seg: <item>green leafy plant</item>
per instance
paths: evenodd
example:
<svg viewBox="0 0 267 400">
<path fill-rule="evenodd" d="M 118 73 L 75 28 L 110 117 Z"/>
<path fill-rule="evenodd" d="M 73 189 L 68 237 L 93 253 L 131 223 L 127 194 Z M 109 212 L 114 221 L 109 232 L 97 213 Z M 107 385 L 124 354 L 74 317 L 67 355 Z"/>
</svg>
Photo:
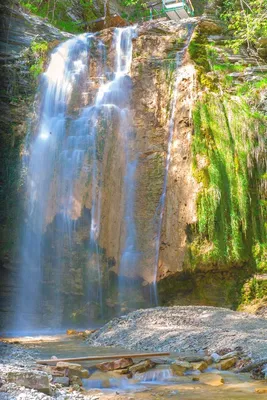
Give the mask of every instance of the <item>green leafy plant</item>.
<svg viewBox="0 0 267 400">
<path fill-rule="evenodd" d="M 37 42 L 35 41 L 31 43 L 30 51 L 30 55 L 31 61 L 32 59 L 31 64 L 30 71 L 35 79 L 43 72 L 45 62 L 49 47 L 48 43 L 43 41 L 41 42 Z"/>
<path fill-rule="evenodd" d="M 33 0 L 30 2 L 26 0 L 20 0 L 20 4 L 30 12 L 48 20 L 52 24 L 58 28 L 65 31 L 73 33 L 79 33 L 83 31 L 80 24 L 81 21 L 76 21 L 72 20 L 68 14 L 68 10 L 72 5 L 71 0 Z M 89 1 L 81 0 L 80 2 L 82 11 L 85 18 L 89 17 L 88 10 L 90 10 L 91 4 L 93 2 Z M 92 20 L 96 16 L 91 12 Z"/>
<path fill-rule="evenodd" d="M 253 250 L 253 254 L 256 262 L 257 270 L 261 272 L 267 272 L 267 243 L 262 243 L 258 242 L 254 245 Z"/>
<path fill-rule="evenodd" d="M 46 42 L 34 42 L 36 41 L 32 42 L 31 46 L 28 52 L 29 54 L 30 71 L 35 80 L 36 79 L 37 79 L 39 75 L 43 72 L 44 65 L 46 58 L 48 50 L 48 43 Z"/>
<path fill-rule="evenodd" d="M 252 51 L 255 47 L 259 38 L 267 36 L 267 4 L 266 0 L 223 0 L 223 12 L 221 17 L 228 25 L 229 30 L 233 32 L 234 40 L 229 42 L 229 47 L 230 45 L 237 54 L 241 46 L 245 45 L 249 51 Z"/>
</svg>

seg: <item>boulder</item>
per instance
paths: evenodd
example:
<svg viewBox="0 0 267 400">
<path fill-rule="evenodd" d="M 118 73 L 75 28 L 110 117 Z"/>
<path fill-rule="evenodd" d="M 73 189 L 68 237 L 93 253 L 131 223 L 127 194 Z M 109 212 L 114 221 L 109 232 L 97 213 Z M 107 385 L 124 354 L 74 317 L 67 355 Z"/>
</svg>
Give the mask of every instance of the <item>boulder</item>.
<svg viewBox="0 0 267 400">
<path fill-rule="evenodd" d="M 207 362 L 203 361 L 200 362 L 196 363 L 193 363 L 192 366 L 195 371 L 196 370 L 200 371 L 202 372 L 208 368 L 208 366 Z"/>
<path fill-rule="evenodd" d="M 255 391 L 256 393 L 261 394 L 267 394 L 267 387 L 263 388 L 256 388 Z"/>
<path fill-rule="evenodd" d="M 32 372 L 9 372 L 6 377 L 7 381 L 10 382 L 14 383 L 19 386 L 23 386 L 27 388 L 36 390 L 43 393 L 50 395 L 51 391 L 49 381 L 48 375 L 44 374 L 39 374 L 41 373 L 30 371 Z"/>
<path fill-rule="evenodd" d="M 89 377 L 89 373 L 82 365 L 78 364 L 71 363 L 65 362 L 58 362 L 56 366 L 56 371 L 64 371 L 64 375 L 69 376 L 67 377 L 77 376 L 80 378 L 85 379 Z"/>
<path fill-rule="evenodd" d="M 129 367 L 129 371 L 131 374 L 140 373 L 146 372 L 148 370 L 154 367 L 155 367 L 156 364 L 152 361 L 148 359 L 143 361 L 142 361 Z"/>
<path fill-rule="evenodd" d="M 201 383 L 207 384 L 207 385 L 216 387 L 224 384 L 224 380 L 220 375 L 216 374 L 203 374 L 200 379 Z"/>
<path fill-rule="evenodd" d="M 79 387 L 83 385 L 82 382 L 81 378 L 77 376 L 71 376 L 70 379 L 70 384 L 73 386 L 78 385 Z"/>
<path fill-rule="evenodd" d="M 217 368 L 223 370 L 227 370 L 235 366 L 237 361 L 237 357 L 232 357 L 232 358 L 224 360 L 220 360 L 222 361 L 217 365 Z"/>
<path fill-rule="evenodd" d="M 199 25 L 199 29 L 201 33 L 208 34 L 221 34 L 222 32 L 222 28 L 221 24 L 217 21 L 206 19 L 202 19 Z"/>
<path fill-rule="evenodd" d="M 52 375 L 54 377 L 62 377 L 67 376 L 68 372 L 68 370 L 66 369 L 57 369 L 57 367 L 55 366 L 50 366 L 52 367 L 47 367 L 47 370 L 44 372 L 48 372 L 47 373 Z"/>
<path fill-rule="evenodd" d="M 120 375 L 124 375 L 128 374 L 129 370 L 128 368 L 122 368 L 124 369 L 120 369 L 114 370 L 115 373 Z"/>
<path fill-rule="evenodd" d="M 68 387 L 70 383 L 70 379 L 67 377 L 56 377 L 53 379 L 53 383 L 55 384 L 59 384 L 63 386 Z"/>
<path fill-rule="evenodd" d="M 132 359 L 130 358 L 123 358 L 109 362 L 101 363 L 96 365 L 96 368 L 100 369 L 100 370 L 105 372 L 108 371 L 121 370 L 129 367 L 133 365 L 134 364 Z"/>
<path fill-rule="evenodd" d="M 66 331 L 67 335 L 77 335 L 79 332 L 75 330 L 71 329 L 69 329 Z"/>
<path fill-rule="evenodd" d="M 128 25 L 127 21 L 123 19 L 120 15 L 116 14 L 112 15 L 110 15 L 105 18 L 103 17 L 99 18 L 95 20 L 92 20 L 88 22 L 89 28 L 90 31 L 97 32 L 102 30 L 106 28 L 127 26 Z"/>
<path fill-rule="evenodd" d="M 83 379 L 87 379 L 89 376 L 90 375 L 88 370 L 84 369 L 81 371 L 81 373 L 80 377 Z"/>
<path fill-rule="evenodd" d="M 171 364 L 171 369 L 173 373 L 174 374 L 178 376 L 183 376 L 186 371 L 190 369 L 191 369 L 191 364 L 189 362 L 185 361 L 176 361 L 175 363 Z"/>
</svg>

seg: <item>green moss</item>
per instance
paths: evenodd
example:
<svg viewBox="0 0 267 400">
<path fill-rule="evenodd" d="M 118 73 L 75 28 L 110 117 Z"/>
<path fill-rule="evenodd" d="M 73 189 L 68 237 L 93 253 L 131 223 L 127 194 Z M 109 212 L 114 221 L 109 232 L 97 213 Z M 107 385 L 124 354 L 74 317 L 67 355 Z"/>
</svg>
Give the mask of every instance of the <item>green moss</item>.
<svg viewBox="0 0 267 400">
<path fill-rule="evenodd" d="M 224 71 L 228 73 L 231 72 L 241 72 L 246 68 L 242 65 L 237 64 L 237 65 L 229 63 L 219 63 L 221 64 L 216 64 L 212 65 L 212 69 L 215 71 Z"/>
<path fill-rule="evenodd" d="M 197 30 L 196 30 L 190 42 L 188 49 L 190 56 L 197 66 L 200 69 L 204 72 L 206 72 L 210 71 L 210 65 L 208 61 L 206 45 L 207 45 L 207 36 L 203 34 L 202 34 Z"/>
<path fill-rule="evenodd" d="M 224 264 L 248 264 L 252 266 L 257 263 L 263 265 L 262 261 L 256 261 L 256 252 L 260 260 L 264 251 L 255 246 L 254 243 L 263 243 L 266 233 L 263 216 L 267 212 L 262 200 L 262 194 L 259 189 L 264 176 L 261 163 L 251 154 L 256 154 L 259 150 L 258 146 L 259 136 L 264 135 L 266 121 L 261 114 L 252 113 L 244 101 L 224 95 L 220 96 L 209 93 L 197 105 L 194 112 L 193 168 L 193 172 L 196 179 L 202 186 L 197 199 L 197 213 L 198 217 L 197 232 L 193 241 L 190 245 L 191 258 L 191 264 L 195 265 L 211 263 Z M 259 158 L 263 157 L 263 153 L 259 153 Z"/>
<path fill-rule="evenodd" d="M 257 270 L 262 273 L 267 273 L 267 243 L 263 243 L 257 242 L 253 247 L 253 254 L 256 264 Z"/>
<path fill-rule="evenodd" d="M 31 65 L 30 67 L 30 71 L 34 79 L 37 79 L 39 75 L 43 72 L 44 68 L 45 61 L 46 61 L 49 48 L 49 44 L 48 43 L 43 41 L 39 42 L 34 41 L 31 43 L 29 56 Z"/>
<path fill-rule="evenodd" d="M 163 306 L 176 305 L 199 305 L 222 306 L 236 309 L 240 303 L 240 293 L 247 278 L 247 271 L 244 269 L 233 267 L 232 269 L 218 270 L 215 265 L 214 269 L 200 271 L 202 270 L 193 271 L 179 272 L 158 282 L 158 291 L 160 302 Z"/>
<path fill-rule="evenodd" d="M 267 280 L 256 279 L 258 277 L 254 277 L 250 279 L 244 284 L 242 291 L 241 304 L 244 305 L 250 304 L 253 300 L 266 298 L 267 294 Z"/>
</svg>

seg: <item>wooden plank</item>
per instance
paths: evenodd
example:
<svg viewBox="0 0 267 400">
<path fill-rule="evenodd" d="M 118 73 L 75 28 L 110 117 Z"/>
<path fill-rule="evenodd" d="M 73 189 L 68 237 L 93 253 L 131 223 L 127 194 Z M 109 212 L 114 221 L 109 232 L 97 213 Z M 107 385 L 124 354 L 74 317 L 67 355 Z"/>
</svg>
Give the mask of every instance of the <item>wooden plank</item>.
<svg viewBox="0 0 267 400">
<path fill-rule="evenodd" d="M 158 353 L 145 353 L 123 354 L 118 355 L 90 356 L 85 357 L 69 358 L 53 359 L 43 360 L 36 360 L 36 363 L 45 365 L 48 364 L 54 364 L 58 362 L 70 362 L 85 361 L 106 360 L 116 359 L 123 358 L 140 358 L 149 357 L 149 358 L 153 357 L 170 356 L 170 352 L 162 352 Z"/>
</svg>

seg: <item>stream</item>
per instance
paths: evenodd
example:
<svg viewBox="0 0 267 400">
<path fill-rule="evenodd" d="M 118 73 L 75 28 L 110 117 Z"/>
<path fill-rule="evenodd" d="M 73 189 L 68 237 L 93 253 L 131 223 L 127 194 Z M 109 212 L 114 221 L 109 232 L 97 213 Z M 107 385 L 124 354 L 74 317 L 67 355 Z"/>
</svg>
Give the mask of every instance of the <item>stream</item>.
<svg viewBox="0 0 267 400">
<path fill-rule="evenodd" d="M 102 361 L 79 362 L 89 373 L 89 379 L 82 379 L 83 385 L 81 391 L 85 399 L 93 394 L 95 399 L 100 398 L 104 400 L 113 399 L 165 399 L 169 398 L 189 400 L 217 400 L 222 399 L 229 400 L 253 399 L 259 397 L 256 391 L 267 387 L 261 382 L 253 380 L 246 374 L 236 374 L 231 371 L 220 371 L 209 368 L 203 373 L 195 371 L 183 376 L 174 376 L 165 359 L 155 359 L 156 367 L 143 373 L 137 373 L 130 379 L 124 375 L 120 375 L 115 371 L 102 372 L 94 366 Z M 89 346 L 84 337 L 76 335 L 59 334 L 59 335 L 11 338 L 5 339 L 5 343 L 22 348 L 31 354 L 35 359 L 66 358 L 81 357 L 99 355 L 118 355 L 129 354 L 129 350 L 116 347 L 95 347 Z M 169 359 L 175 359 L 179 354 L 172 353 Z M 35 362 L 30 368 L 36 369 Z M 223 384 L 218 382 L 218 378 L 223 380 Z"/>
</svg>

